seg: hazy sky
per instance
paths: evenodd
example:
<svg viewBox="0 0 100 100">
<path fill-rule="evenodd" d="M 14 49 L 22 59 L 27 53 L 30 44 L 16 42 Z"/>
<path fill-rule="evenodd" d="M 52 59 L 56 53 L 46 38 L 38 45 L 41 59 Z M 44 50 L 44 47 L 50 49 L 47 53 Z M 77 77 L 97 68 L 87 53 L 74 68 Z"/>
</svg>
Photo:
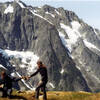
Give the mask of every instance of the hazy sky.
<svg viewBox="0 0 100 100">
<path fill-rule="evenodd" d="M 48 4 L 57 8 L 58 7 L 64 7 L 65 9 L 74 11 L 78 16 L 90 25 L 92 26 L 100 29 L 100 0 L 21 0 L 24 2 L 29 5 L 36 6 L 41 6 L 45 4 Z M 0 0 L 0 2 L 4 2 L 9 0 Z M 10 0 L 8 1 L 13 1 L 11 0 Z"/>
</svg>

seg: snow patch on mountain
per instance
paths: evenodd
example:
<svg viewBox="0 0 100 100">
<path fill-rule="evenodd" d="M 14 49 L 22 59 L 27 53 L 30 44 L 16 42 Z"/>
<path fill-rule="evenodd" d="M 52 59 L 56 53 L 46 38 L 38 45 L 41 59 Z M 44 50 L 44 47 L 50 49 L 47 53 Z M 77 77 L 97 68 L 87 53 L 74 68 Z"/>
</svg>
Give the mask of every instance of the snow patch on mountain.
<svg viewBox="0 0 100 100">
<path fill-rule="evenodd" d="M 91 76 L 99 82 L 97 83 L 100 83 L 100 79 L 95 75 L 93 71 L 91 71 Z"/>
<path fill-rule="evenodd" d="M 37 8 L 41 8 L 40 9 L 44 6 L 40 6 Z"/>
<path fill-rule="evenodd" d="M 30 73 L 34 71 L 37 65 L 38 64 L 36 64 L 39 59 L 39 57 L 32 52 L 28 52 L 27 50 L 27 52 L 21 51 L 17 51 L 5 50 L 6 55 L 10 57 L 19 58 L 23 59 L 22 60 L 22 62 L 23 64 L 19 66 L 22 68 L 27 68 L 27 71 Z M 27 66 L 28 64 L 28 68 Z"/>
<path fill-rule="evenodd" d="M 72 45 L 74 45 L 77 41 L 80 37 L 81 39 L 81 35 L 78 30 L 80 27 L 81 26 L 78 22 L 74 21 L 72 23 L 71 21 L 72 29 L 71 27 L 66 25 L 62 23 L 60 23 L 61 28 L 64 29 L 69 38 L 70 39 L 66 39 L 65 34 L 61 32 L 58 30 L 60 38 L 61 38 L 62 42 L 64 45 L 69 51 L 71 54 L 72 49 Z"/>
<path fill-rule="evenodd" d="M 25 6 L 18 0 L 15 1 L 20 5 L 21 8 L 25 8 Z"/>
<path fill-rule="evenodd" d="M 15 73 L 14 72 L 10 74 L 12 77 L 15 77 Z"/>
<path fill-rule="evenodd" d="M 5 9 L 4 14 L 13 13 L 14 11 L 14 9 L 12 5 L 10 3 L 9 6 Z"/>
<path fill-rule="evenodd" d="M 100 33 L 97 32 L 95 28 L 93 28 L 94 32 L 98 38 L 99 39 L 100 39 L 100 35 L 99 37 Z"/>
<path fill-rule="evenodd" d="M 78 66 L 75 66 L 80 70 L 82 69 Z"/>
<path fill-rule="evenodd" d="M 4 55 L 3 56 L 3 57 L 8 58 L 8 56 L 6 52 L 4 50 L 0 49 L 0 54 Z"/>
<path fill-rule="evenodd" d="M 60 73 L 63 74 L 64 73 L 64 69 L 62 69 Z"/>
<path fill-rule="evenodd" d="M 59 15 L 62 15 L 56 10 L 55 8 L 55 12 Z"/>
<path fill-rule="evenodd" d="M 18 51 L 4 50 L 0 49 L 0 53 L 2 53 L 2 55 L 6 58 L 14 58 L 21 59 L 22 63 L 22 64 L 19 65 L 20 68 L 26 68 L 26 69 L 28 73 L 29 74 L 36 70 L 37 62 L 39 59 L 39 57 L 32 52 L 27 51 L 27 52 L 22 51 Z M 15 67 L 17 66 L 12 66 Z"/>
<path fill-rule="evenodd" d="M 49 23 L 53 25 L 54 25 L 54 24 L 50 22 L 50 21 L 38 14 L 31 10 L 30 10 L 32 13 L 33 14 L 36 16 L 37 16 L 43 19 Z"/>
<path fill-rule="evenodd" d="M 67 39 L 66 39 L 64 34 L 62 32 L 58 31 L 59 33 L 59 35 L 63 44 L 69 51 L 71 54 L 72 49 L 71 48 L 71 44 L 70 46 L 67 42 Z"/>
<path fill-rule="evenodd" d="M 35 10 L 34 9 L 34 13 L 37 13 L 39 11 Z"/>
<path fill-rule="evenodd" d="M 98 50 L 100 53 L 100 49 L 99 49 L 94 45 L 86 40 L 83 40 L 86 47 L 88 47 L 91 51 L 91 48 L 94 49 Z"/>
<path fill-rule="evenodd" d="M 23 64 L 19 66 L 22 68 L 26 68 L 27 67 Z"/>
<path fill-rule="evenodd" d="M 79 31 L 78 30 L 81 26 L 79 22 L 75 21 L 73 21 L 74 22 L 71 22 L 72 27 L 75 31 Z M 79 33 L 78 35 L 80 35 Z"/>
<path fill-rule="evenodd" d="M 0 64 L 0 68 L 2 68 L 6 70 L 7 70 L 5 67 Z"/>
<path fill-rule="evenodd" d="M 18 2 L 18 4 L 19 4 L 21 8 L 25 8 L 25 7 L 22 3 Z"/>
<path fill-rule="evenodd" d="M 54 19 L 55 17 L 55 15 L 51 13 L 47 12 L 44 13 L 51 15 Z"/>
<path fill-rule="evenodd" d="M 69 38 L 69 43 L 71 44 L 75 44 L 77 42 L 78 38 L 82 37 L 81 36 L 79 32 L 78 33 L 78 28 L 79 30 L 80 26 L 78 22 L 72 22 L 71 25 L 72 23 L 72 28 L 62 23 L 60 23 L 62 29 L 63 28 L 64 29 Z"/>
<path fill-rule="evenodd" d="M 52 88 L 56 88 L 55 87 L 53 84 L 53 83 L 50 82 L 49 84 Z"/>
</svg>

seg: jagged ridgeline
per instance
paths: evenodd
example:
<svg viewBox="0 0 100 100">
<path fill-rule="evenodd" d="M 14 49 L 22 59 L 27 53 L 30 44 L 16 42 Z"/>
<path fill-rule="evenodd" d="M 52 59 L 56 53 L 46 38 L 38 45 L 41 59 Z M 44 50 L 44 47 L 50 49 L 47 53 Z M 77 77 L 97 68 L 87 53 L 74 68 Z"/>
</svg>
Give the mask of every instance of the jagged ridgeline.
<svg viewBox="0 0 100 100">
<path fill-rule="evenodd" d="M 1 66 L 0 64 L 1 69 L 3 67 L 7 70 L 11 72 L 13 76 L 29 75 L 33 73 L 36 69 L 36 62 L 40 59 L 42 60 L 47 67 L 48 71 L 49 80 L 48 85 L 48 89 L 51 90 L 56 90 L 79 91 L 89 91 L 96 92 L 100 91 L 100 31 L 97 29 L 95 29 L 90 26 L 82 21 L 75 13 L 71 11 L 65 10 L 62 8 L 56 8 L 46 5 L 45 5 L 41 7 L 36 7 L 28 6 L 22 2 L 17 0 L 17 1 L 12 2 L 0 3 L 0 51 L 2 54 L 2 56 L 0 56 L 0 61 L 2 58 L 4 62 L 1 61 Z M 23 81 L 19 83 L 20 89 L 34 89 L 35 85 L 41 77 L 39 75 L 35 77 L 28 81 Z"/>
</svg>

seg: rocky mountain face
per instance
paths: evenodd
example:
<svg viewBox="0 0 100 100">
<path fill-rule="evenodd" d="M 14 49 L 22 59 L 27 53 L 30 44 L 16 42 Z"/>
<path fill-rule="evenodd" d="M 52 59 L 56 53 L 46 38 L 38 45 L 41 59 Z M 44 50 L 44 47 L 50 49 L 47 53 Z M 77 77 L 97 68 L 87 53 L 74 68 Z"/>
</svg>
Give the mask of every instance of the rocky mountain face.
<svg viewBox="0 0 100 100">
<path fill-rule="evenodd" d="M 65 10 L 62 8 L 54 8 L 45 4 L 43 7 L 36 7 L 28 6 L 22 2 L 20 1 L 16 1 L 12 2 L 0 3 L 0 52 L 1 54 L 0 59 L 1 59 L 5 59 L 4 63 L 0 60 L 1 66 L 2 69 L 3 67 L 14 76 L 29 75 L 33 73 L 36 69 L 36 63 L 39 59 L 43 61 L 43 63 L 47 66 L 49 79 L 48 85 L 47 85 L 49 90 L 58 90 L 79 91 L 89 91 L 96 92 L 100 91 L 100 86 L 99 88 L 100 82 L 100 48 L 100 31 L 97 29 L 95 29 L 90 26 L 81 20 L 75 13 L 71 11 Z M 19 83 L 21 90 L 22 86 L 29 89 L 33 89 L 40 78 L 40 76 L 39 75 L 27 81 L 22 80 L 22 81 L 23 82 Z"/>
</svg>

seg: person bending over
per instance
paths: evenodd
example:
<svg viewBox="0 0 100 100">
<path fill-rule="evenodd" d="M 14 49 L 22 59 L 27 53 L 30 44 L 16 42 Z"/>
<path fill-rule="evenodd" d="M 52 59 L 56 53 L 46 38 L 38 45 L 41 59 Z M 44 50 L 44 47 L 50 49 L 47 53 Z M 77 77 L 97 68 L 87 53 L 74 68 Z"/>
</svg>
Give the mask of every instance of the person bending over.
<svg viewBox="0 0 100 100">
<path fill-rule="evenodd" d="M 46 85 L 48 81 L 47 68 L 43 65 L 44 64 L 40 61 L 37 62 L 38 67 L 37 71 L 30 76 L 26 78 L 28 79 L 34 76 L 39 73 L 40 73 L 41 77 L 41 80 L 38 84 L 35 91 L 36 91 L 36 95 L 35 96 L 36 100 L 40 99 L 39 98 L 39 92 L 41 88 L 43 92 L 43 100 L 47 100 L 46 89 Z"/>
<path fill-rule="evenodd" d="M 11 97 L 12 89 L 13 82 L 17 82 L 22 79 L 24 79 L 24 77 L 18 78 L 12 77 L 8 75 L 7 75 L 5 71 L 2 71 L 1 74 L 0 85 L 3 85 L 2 89 L 1 87 L 0 90 L 3 94 L 2 97 L 9 97 L 10 98 Z"/>
</svg>

